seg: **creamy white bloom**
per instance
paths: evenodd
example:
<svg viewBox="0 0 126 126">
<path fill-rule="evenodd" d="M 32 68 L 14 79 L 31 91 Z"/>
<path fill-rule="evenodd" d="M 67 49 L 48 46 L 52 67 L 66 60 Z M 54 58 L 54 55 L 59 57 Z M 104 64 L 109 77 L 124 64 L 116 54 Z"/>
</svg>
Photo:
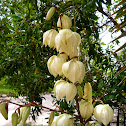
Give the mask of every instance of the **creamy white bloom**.
<svg viewBox="0 0 126 126">
<path fill-rule="evenodd" d="M 62 65 L 66 62 L 66 58 L 65 60 L 62 56 L 58 55 L 60 56 L 53 55 L 52 58 L 51 56 L 47 62 L 47 66 L 50 73 L 51 74 L 55 77 L 59 74 L 61 76 L 63 74 L 62 71 Z"/>
<path fill-rule="evenodd" d="M 93 109 L 93 107 L 92 103 L 82 100 L 81 100 L 79 104 L 80 113 L 83 118 L 87 119 L 92 115 L 94 107 Z"/>
<path fill-rule="evenodd" d="M 80 84 L 83 80 L 85 75 L 85 68 L 83 63 L 79 61 L 71 60 L 67 62 L 66 62 L 62 65 L 62 69 L 63 75 L 67 78 L 72 82 L 74 83 L 78 81 Z"/>
<path fill-rule="evenodd" d="M 99 104 L 101 105 L 97 105 L 94 109 L 94 115 L 98 122 L 101 123 L 101 122 L 105 125 L 107 125 L 111 120 L 112 122 L 113 116 L 113 109 L 107 104 L 103 104 L 105 105 Z"/>
<path fill-rule="evenodd" d="M 47 31 L 43 34 L 43 45 L 47 46 L 47 44 L 50 48 L 54 47 L 55 49 L 55 38 L 58 33 L 56 30 L 52 29 Z"/>
<path fill-rule="evenodd" d="M 63 29 L 61 30 L 60 30 L 58 34 L 57 34 L 55 38 L 55 42 L 56 48 L 58 52 L 64 52 L 68 55 L 75 52 L 73 51 L 76 51 L 78 46 L 79 46 L 80 42 L 81 41 L 78 33 L 73 32 L 69 29 Z"/>
<path fill-rule="evenodd" d="M 54 8 L 56 7 L 51 7 L 47 13 L 46 17 L 46 21 L 50 20 L 54 13 L 56 9 Z"/>
<path fill-rule="evenodd" d="M 72 25 L 72 20 L 66 15 L 61 15 L 58 19 L 57 23 L 57 27 L 59 27 L 63 29 L 70 29 Z"/>
<path fill-rule="evenodd" d="M 83 98 L 86 99 L 92 103 L 92 87 L 90 83 L 88 81 L 86 84 L 85 82 L 84 90 L 84 94 Z"/>
<path fill-rule="evenodd" d="M 66 96 L 66 100 L 67 102 L 71 101 L 72 102 L 77 93 L 77 91 L 76 87 L 73 83 L 69 83 L 63 80 L 60 80 L 56 81 L 56 82 L 54 86 L 54 93 L 56 96 L 57 100 L 58 100 L 64 97 L 65 96 Z"/>
<path fill-rule="evenodd" d="M 71 115 L 67 114 L 62 114 L 59 116 L 54 118 L 53 122 L 52 122 L 51 126 L 74 126 L 74 120 Z"/>
</svg>

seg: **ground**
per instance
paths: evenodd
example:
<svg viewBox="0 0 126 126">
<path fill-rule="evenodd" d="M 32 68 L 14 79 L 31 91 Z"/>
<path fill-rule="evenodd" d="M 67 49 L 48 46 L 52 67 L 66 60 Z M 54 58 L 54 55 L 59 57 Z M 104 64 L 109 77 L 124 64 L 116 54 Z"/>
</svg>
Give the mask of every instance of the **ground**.
<svg viewBox="0 0 126 126">
<path fill-rule="evenodd" d="M 27 123 L 26 121 L 27 125 L 25 126 L 31 126 L 29 125 L 36 126 L 48 126 L 48 119 L 44 119 L 48 117 L 49 117 L 50 111 L 49 111 L 45 109 L 43 110 L 41 115 L 37 116 L 36 121 L 36 122 L 33 121 L 31 117 L 27 119 Z M 12 114 L 18 106 L 13 104 L 9 103 L 9 107 L 8 120 L 5 120 L 1 114 L 0 112 L 0 126 L 12 126 L 11 121 L 11 116 Z M 43 100 L 43 106 L 54 109 L 55 108 L 57 107 L 53 106 L 52 102 L 53 98 L 52 99 L 51 94 L 47 94 L 49 93 L 45 94 L 42 96 L 46 98 L 46 100 Z M 17 98 L 19 99 L 7 97 L 7 95 L 0 95 L 0 101 L 5 100 L 9 100 L 16 103 L 21 103 L 19 104 L 23 103 L 21 101 L 25 99 L 22 97 Z M 114 113 L 114 117 L 112 123 L 113 121 L 113 123 L 109 124 L 112 126 L 116 126 L 118 124 L 114 123 L 115 122 L 116 122 L 117 118 L 117 111 L 115 108 Z M 123 126 L 125 124 L 119 124 L 119 126 Z M 21 124 L 18 125 L 21 126 Z"/>
</svg>

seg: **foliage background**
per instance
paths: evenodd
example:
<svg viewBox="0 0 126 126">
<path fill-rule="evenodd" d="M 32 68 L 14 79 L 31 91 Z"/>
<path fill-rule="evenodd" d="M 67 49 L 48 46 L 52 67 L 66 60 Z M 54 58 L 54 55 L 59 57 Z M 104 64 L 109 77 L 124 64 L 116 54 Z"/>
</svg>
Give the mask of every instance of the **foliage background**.
<svg viewBox="0 0 126 126">
<path fill-rule="evenodd" d="M 117 40 L 109 47 L 104 50 L 103 49 L 102 45 L 106 44 L 99 39 L 99 32 L 108 25 L 112 26 L 110 30 L 112 31 L 112 27 L 116 27 L 114 23 L 110 18 L 111 12 L 111 1 L 109 0 L 104 1 L 100 0 L 86 0 L 88 1 L 76 0 L 67 2 L 52 0 L 1 0 L 0 5 L 0 45 L 0 78 L 6 78 L 6 83 L 19 94 L 18 95 L 26 96 L 27 100 L 32 101 L 38 102 L 40 105 L 42 102 L 42 98 L 40 94 L 44 92 L 48 92 L 52 91 L 54 84 L 54 80 L 57 80 L 61 77 L 54 78 L 49 72 L 46 65 L 48 58 L 52 56 L 57 54 L 56 49 L 51 49 L 42 45 L 43 37 L 43 33 L 48 30 L 52 28 L 56 28 L 56 25 L 59 14 L 62 13 L 68 15 L 72 19 L 73 25 L 71 29 L 77 32 L 81 35 L 82 41 L 80 48 L 81 53 L 79 59 L 85 64 L 86 68 L 86 76 L 81 86 L 83 87 L 87 81 L 91 83 L 93 87 L 93 97 L 111 105 L 116 107 L 122 105 L 126 103 L 126 88 L 125 83 L 126 77 L 125 73 L 126 65 L 125 67 L 126 61 L 125 45 L 118 54 L 118 52 L 114 52 L 113 47 L 116 44 L 121 43 Z M 51 20 L 47 22 L 45 19 L 47 12 L 51 6 L 55 6 L 59 9 L 54 15 Z M 103 16 L 108 16 L 107 20 L 110 24 L 107 23 L 102 25 L 97 22 L 99 17 L 95 14 L 98 10 Z M 69 107 L 64 99 L 61 101 L 55 101 L 62 108 L 68 109 Z M 119 19 L 122 22 L 124 22 L 126 18 L 123 14 Z M 104 5 L 108 9 L 104 11 Z M 125 31 L 125 26 L 122 30 Z M 117 3 L 120 1 L 114 1 Z M 125 1 L 123 4 L 125 5 Z"/>
</svg>

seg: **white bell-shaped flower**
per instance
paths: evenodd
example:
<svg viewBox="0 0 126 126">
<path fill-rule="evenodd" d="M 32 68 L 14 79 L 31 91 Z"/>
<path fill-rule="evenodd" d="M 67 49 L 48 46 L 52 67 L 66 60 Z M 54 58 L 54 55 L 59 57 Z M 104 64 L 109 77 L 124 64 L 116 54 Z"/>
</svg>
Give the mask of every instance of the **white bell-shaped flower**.
<svg viewBox="0 0 126 126">
<path fill-rule="evenodd" d="M 79 61 L 71 60 L 67 62 L 66 62 L 62 65 L 62 69 L 63 75 L 67 78 L 72 82 L 74 83 L 78 81 L 80 84 L 83 80 L 85 75 L 85 68 L 83 63 Z"/>
<path fill-rule="evenodd" d="M 56 81 L 56 82 L 54 86 L 54 93 L 56 96 L 57 100 L 58 100 L 64 97 L 65 96 L 66 96 L 66 100 L 67 102 L 71 101 L 72 102 L 77 93 L 77 91 L 76 87 L 73 83 L 69 83 L 63 80 L 60 80 Z"/>
<path fill-rule="evenodd" d="M 92 103 L 92 87 L 90 83 L 88 81 L 86 84 L 85 82 L 84 90 L 84 94 L 83 98 L 86 99 Z"/>
<path fill-rule="evenodd" d="M 60 56 L 53 55 L 52 58 L 51 56 L 47 62 L 47 66 L 50 73 L 52 75 L 55 77 L 59 74 L 61 76 L 63 74 L 62 71 L 62 66 L 66 61 L 67 60 L 63 58 L 65 57 L 63 57 L 59 55 Z"/>
<path fill-rule="evenodd" d="M 58 33 L 56 30 L 52 29 L 47 31 L 43 34 L 43 45 L 47 46 L 47 44 L 50 48 L 54 47 L 55 49 L 55 38 Z"/>
<path fill-rule="evenodd" d="M 50 20 L 54 13 L 56 9 L 54 8 L 56 7 L 51 7 L 47 13 L 46 17 L 46 21 Z"/>
<path fill-rule="evenodd" d="M 72 25 L 72 20 L 66 15 L 61 15 L 58 19 L 57 23 L 57 27 L 59 27 L 63 29 L 70 29 Z"/>
<path fill-rule="evenodd" d="M 59 116 L 54 118 L 53 122 L 52 122 L 51 126 L 74 126 L 74 121 L 73 117 L 69 114 L 62 114 Z"/>
<path fill-rule="evenodd" d="M 97 105 L 94 109 L 94 115 L 98 122 L 101 123 L 101 121 L 104 125 L 108 125 L 109 122 L 112 121 L 113 117 L 113 109 L 107 104 L 103 104 L 105 105 L 99 104 L 101 105 Z"/>
<path fill-rule="evenodd" d="M 68 56 L 71 52 L 72 53 L 76 50 L 80 43 L 80 41 L 81 41 L 78 33 L 73 32 L 69 29 L 64 29 L 60 30 L 58 34 L 57 34 L 55 38 L 55 42 L 56 48 L 58 52 L 63 52 L 67 54 Z"/>
<path fill-rule="evenodd" d="M 92 115 L 94 107 L 93 109 L 93 107 L 92 103 L 88 102 L 84 100 L 81 100 L 79 105 L 80 113 L 83 118 L 87 119 Z"/>
</svg>

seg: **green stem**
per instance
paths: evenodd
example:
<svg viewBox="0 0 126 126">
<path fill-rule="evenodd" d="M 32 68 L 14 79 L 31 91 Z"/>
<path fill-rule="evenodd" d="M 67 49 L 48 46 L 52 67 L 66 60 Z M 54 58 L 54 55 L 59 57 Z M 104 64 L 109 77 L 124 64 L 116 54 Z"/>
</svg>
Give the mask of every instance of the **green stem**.
<svg viewBox="0 0 126 126">
<path fill-rule="evenodd" d="M 76 108 L 79 116 L 80 122 L 81 125 L 82 123 L 82 126 L 84 126 L 83 122 L 83 118 L 81 116 L 79 106 L 78 96 L 76 94 L 75 98 L 76 104 Z"/>
</svg>

